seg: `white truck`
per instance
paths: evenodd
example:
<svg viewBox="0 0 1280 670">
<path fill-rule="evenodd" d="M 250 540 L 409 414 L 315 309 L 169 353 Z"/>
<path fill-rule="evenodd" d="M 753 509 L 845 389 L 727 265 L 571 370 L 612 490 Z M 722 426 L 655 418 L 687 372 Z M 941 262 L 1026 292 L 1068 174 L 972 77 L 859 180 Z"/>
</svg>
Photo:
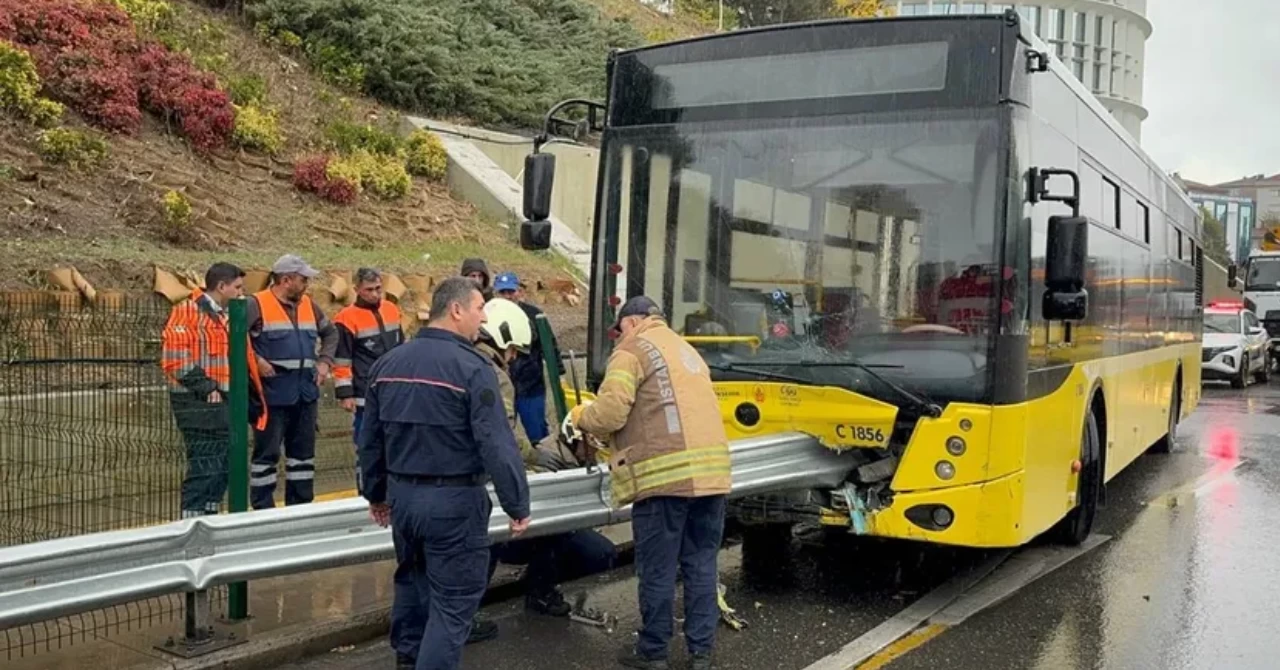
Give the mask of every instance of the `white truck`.
<svg viewBox="0 0 1280 670">
<path fill-rule="evenodd" d="M 1245 307 L 1255 313 L 1267 331 L 1273 366 L 1280 360 L 1280 227 L 1267 230 L 1258 242 L 1256 248 L 1238 269 L 1234 266 L 1229 269 L 1229 284 L 1234 288 L 1242 288 Z"/>
</svg>

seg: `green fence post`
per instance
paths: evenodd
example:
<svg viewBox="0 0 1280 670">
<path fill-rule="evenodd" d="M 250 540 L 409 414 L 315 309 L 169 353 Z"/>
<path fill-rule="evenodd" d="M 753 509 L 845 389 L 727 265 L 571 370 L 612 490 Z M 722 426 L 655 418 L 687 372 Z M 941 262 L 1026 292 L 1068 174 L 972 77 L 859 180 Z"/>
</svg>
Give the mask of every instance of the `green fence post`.
<svg viewBox="0 0 1280 670">
<path fill-rule="evenodd" d="M 249 505 L 248 393 L 250 382 L 248 368 L 247 302 L 243 298 L 229 301 L 229 361 L 230 373 L 229 410 L 230 432 L 229 451 L 229 491 L 228 495 L 229 511 L 233 513 L 248 511 Z M 228 619 L 232 621 L 248 619 L 248 586 L 246 582 L 238 582 L 229 585 L 228 598 Z"/>
<path fill-rule="evenodd" d="M 544 314 L 538 314 L 535 319 L 535 326 L 538 332 L 542 350 L 541 354 L 543 358 L 551 386 L 552 394 L 559 422 L 563 422 L 568 414 L 567 406 L 559 372 L 560 366 L 553 344 L 553 334 L 548 320 Z"/>
</svg>

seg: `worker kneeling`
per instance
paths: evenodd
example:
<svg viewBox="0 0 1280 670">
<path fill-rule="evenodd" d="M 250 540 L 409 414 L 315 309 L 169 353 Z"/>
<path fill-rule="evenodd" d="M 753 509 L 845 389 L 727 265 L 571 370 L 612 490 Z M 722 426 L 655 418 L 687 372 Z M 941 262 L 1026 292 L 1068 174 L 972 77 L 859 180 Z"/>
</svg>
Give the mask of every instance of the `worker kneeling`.
<svg viewBox="0 0 1280 670">
<path fill-rule="evenodd" d="M 594 402 L 576 406 L 566 421 L 565 433 L 580 431 L 613 441 L 609 460 L 612 503 L 616 508 L 633 501 L 632 522 L 643 627 L 634 646 L 624 649 L 618 659 L 624 666 L 652 670 L 667 669 L 668 645 L 673 632 L 673 606 L 678 568 L 683 576 L 685 614 L 684 631 L 693 670 L 709 670 L 719 615 L 717 595 L 717 556 L 723 533 L 726 494 L 731 490 L 730 452 L 709 370 L 699 354 L 667 325 L 657 305 L 649 297 L 639 296 L 626 301 L 613 328 L 621 332 Z"/>
<path fill-rule="evenodd" d="M 560 582 L 611 569 L 616 559 L 616 548 L 610 540 L 594 530 L 587 529 L 568 533 L 505 543 L 493 546 L 489 564 L 489 578 L 493 575 L 498 562 L 527 566 L 523 577 L 526 589 L 526 608 L 539 613 L 558 617 L 567 616 L 571 609 L 556 585 Z M 527 353 L 532 341 L 532 327 L 527 313 L 511 300 L 496 298 L 485 303 L 486 320 L 475 346 L 491 363 L 498 377 L 503 401 L 509 422 L 514 432 L 517 419 L 515 404 L 515 389 L 509 374 L 509 365 L 519 353 Z M 558 436 L 549 436 L 536 446 L 517 434 L 522 457 L 529 471 L 553 471 L 579 466 L 576 457 L 557 442 Z M 491 627 L 490 622 L 476 625 L 473 630 Z"/>
</svg>

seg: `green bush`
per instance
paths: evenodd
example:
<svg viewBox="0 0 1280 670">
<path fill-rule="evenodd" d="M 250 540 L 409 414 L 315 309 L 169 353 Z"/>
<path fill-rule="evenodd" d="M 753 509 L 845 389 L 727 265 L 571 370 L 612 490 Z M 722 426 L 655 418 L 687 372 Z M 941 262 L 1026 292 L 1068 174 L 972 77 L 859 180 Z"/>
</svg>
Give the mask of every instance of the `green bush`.
<svg viewBox="0 0 1280 670">
<path fill-rule="evenodd" d="M 148 33 L 155 33 L 169 27 L 172 23 L 175 13 L 173 6 L 164 0 L 114 0 L 114 3 L 128 15 L 139 29 Z"/>
<path fill-rule="evenodd" d="M 0 108 L 38 126 L 47 128 L 57 124 L 64 110 L 62 104 L 40 97 L 41 83 L 33 60 L 27 52 L 9 43 L 0 41 Z"/>
<path fill-rule="evenodd" d="M 448 157 L 444 145 L 438 137 L 427 132 L 418 130 L 411 135 L 406 143 L 406 169 L 412 175 L 424 177 L 437 181 L 441 181 L 445 178 L 448 162 Z"/>
<path fill-rule="evenodd" d="M 173 241 L 180 240 L 187 232 L 191 225 L 192 206 L 186 195 L 178 191 L 168 190 L 162 198 L 163 216 L 163 229 L 165 237 Z"/>
<path fill-rule="evenodd" d="M 98 136 L 77 130 L 66 128 L 54 128 L 41 132 L 37 137 L 37 150 L 44 160 L 51 163 L 65 164 L 79 168 L 94 166 L 105 159 L 108 151 L 106 142 Z"/>
<path fill-rule="evenodd" d="M 368 124 L 357 124 L 344 121 L 335 121 L 325 128 L 324 135 L 331 148 L 340 153 L 347 154 L 362 150 L 376 154 L 392 156 L 401 152 L 402 144 L 401 139 L 391 132 Z"/>
<path fill-rule="evenodd" d="M 645 40 L 628 22 L 608 21 L 583 0 L 438 0 L 428 3 L 417 0 L 383 0 L 379 2 L 352 2 L 348 0 L 259 0 L 244 7 L 252 21 L 264 24 L 267 34 L 278 35 L 287 30 L 302 37 L 311 63 L 327 76 L 359 81 L 364 91 L 384 102 L 400 108 L 466 116 L 480 122 L 536 125 L 551 104 L 570 97 L 600 98 L 603 94 L 604 70 L 609 48 L 638 46 Z"/>
<path fill-rule="evenodd" d="M 399 198 L 407 194 L 411 186 L 411 178 L 406 170 L 404 160 L 395 156 L 381 155 L 362 150 L 340 157 L 329 165 L 326 175 L 333 179 L 357 180 L 363 190 L 385 199 Z"/>
<path fill-rule="evenodd" d="M 233 132 L 233 141 L 240 147 L 272 154 L 276 153 L 283 147 L 284 139 L 279 127 L 277 110 L 261 107 L 256 102 L 245 106 L 235 106 L 235 122 Z"/>
<path fill-rule="evenodd" d="M 265 79 L 257 75 L 247 75 L 243 76 L 233 76 L 225 83 L 224 87 L 234 104 L 242 106 L 253 104 L 262 104 L 266 103 L 267 85 Z"/>
</svg>

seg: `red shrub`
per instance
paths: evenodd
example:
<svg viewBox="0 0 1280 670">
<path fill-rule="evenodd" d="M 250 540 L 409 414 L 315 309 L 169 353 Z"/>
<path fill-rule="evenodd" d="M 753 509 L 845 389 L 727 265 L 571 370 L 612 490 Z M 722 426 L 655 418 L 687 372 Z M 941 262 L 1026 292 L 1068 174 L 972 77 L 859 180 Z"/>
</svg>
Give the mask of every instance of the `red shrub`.
<svg viewBox="0 0 1280 670">
<path fill-rule="evenodd" d="M 328 167 L 332 157 L 324 153 L 304 157 L 295 163 L 293 175 L 293 184 L 298 190 L 314 193 L 323 199 L 339 204 L 350 204 L 356 201 L 359 195 L 359 185 L 345 178 L 333 178 L 328 175 Z"/>
<path fill-rule="evenodd" d="M 0 38 L 14 42 L 32 54 L 48 92 L 99 126 L 116 131 L 133 132 L 142 120 L 138 104 L 178 124 L 196 149 L 206 151 L 227 145 L 234 123 L 234 110 L 227 95 L 218 88 L 214 76 L 197 69 L 186 55 L 172 52 L 160 44 L 142 44 L 129 17 L 113 3 L 87 0 L 0 0 Z"/>
<path fill-rule="evenodd" d="M 326 172 L 330 159 L 328 155 L 318 154 L 302 158 L 295 163 L 293 175 L 293 183 L 296 188 L 304 192 L 321 193 L 328 181 Z"/>
<path fill-rule="evenodd" d="M 136 34 L 128 16 L 111 3 L 84 3 L 73 0 L 0 0 L 0 37 L 18 44 L 31 53 L 47 90 L 95 123 L 110 130 L 129 132 L 137 128 L 140 118 L 132 72 L 132 61 L 137 49 Z"/>
</svg>

